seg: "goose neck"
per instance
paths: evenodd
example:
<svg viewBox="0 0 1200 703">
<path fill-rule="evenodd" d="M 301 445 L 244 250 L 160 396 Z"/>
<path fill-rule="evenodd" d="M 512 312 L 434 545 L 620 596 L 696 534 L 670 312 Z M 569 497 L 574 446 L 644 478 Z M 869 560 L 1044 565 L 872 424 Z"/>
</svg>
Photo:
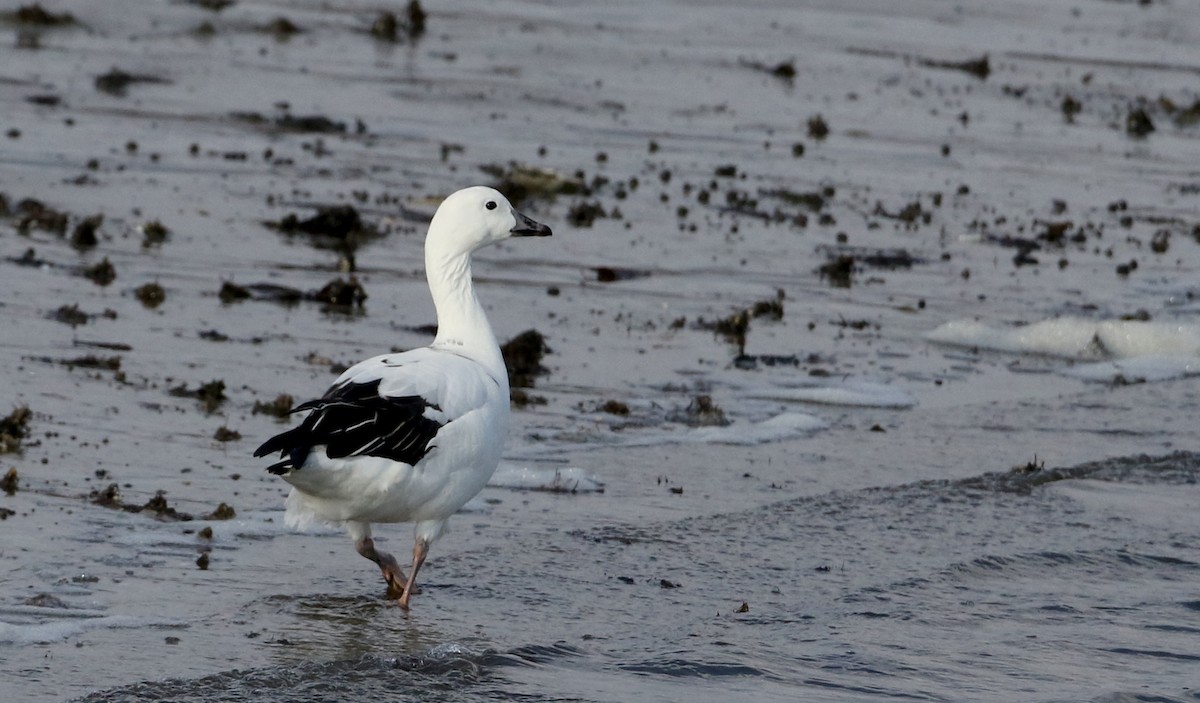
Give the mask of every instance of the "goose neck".
<svg viewBox="0 0 1200 703">
<path fill-rule="evenodd" d="M 426 261 L 427 277 L 437 315 L 438 330 L 432 346 L 470 358 L 482 364 L 499 381 L 507 381 L 507 376 L 498 344 L 484 310 L 477 297 L 472 279 L 470 255 L 438 256 L 427 252 Z"/>
</svg>

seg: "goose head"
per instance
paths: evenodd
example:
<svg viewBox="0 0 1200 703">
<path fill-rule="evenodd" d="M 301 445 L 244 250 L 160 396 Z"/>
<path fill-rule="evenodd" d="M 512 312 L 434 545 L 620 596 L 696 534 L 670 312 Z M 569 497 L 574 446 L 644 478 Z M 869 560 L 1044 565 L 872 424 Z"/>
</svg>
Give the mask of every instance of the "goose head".
<svg viewBox="0 0 1200 703">
<path fill-rule="evenodd" d="M 552 234 L 550 228 L 516 211 L 505 196 L 491 187 L 476 186 L 460 190 L 450 195 L 440 204 L 431 222 L 426 245 L 451 256 L 468 254 L 484 246 L 512 237 L 525 236 L 548 236 Z"/>
</svg>

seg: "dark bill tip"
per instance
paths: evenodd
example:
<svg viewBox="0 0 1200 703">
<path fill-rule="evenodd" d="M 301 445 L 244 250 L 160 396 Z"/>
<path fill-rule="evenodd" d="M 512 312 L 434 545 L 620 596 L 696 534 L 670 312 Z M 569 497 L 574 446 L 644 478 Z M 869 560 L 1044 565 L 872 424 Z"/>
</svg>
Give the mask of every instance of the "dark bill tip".
<svg viewBox="0 0 1200 703">
<path fill-rule="evenodd" d="M 547 226 L 535 221 L 528 217 L 514 210 L 513 214 L 516 220 L 516 225 L 510 230 L 511 236 L 551 236 L 553 231 Z"/>
</svg>

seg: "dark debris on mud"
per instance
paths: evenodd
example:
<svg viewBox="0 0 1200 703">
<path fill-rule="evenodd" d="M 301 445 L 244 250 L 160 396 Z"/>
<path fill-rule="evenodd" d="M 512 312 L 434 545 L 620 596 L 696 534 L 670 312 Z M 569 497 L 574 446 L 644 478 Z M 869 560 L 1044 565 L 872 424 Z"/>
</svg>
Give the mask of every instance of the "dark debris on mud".
<svg viewBox="0 0 1200 703">
<path fill-rule="evenodd" d="M 361 312 L 368 295 L 356 277 L 351 276 L 344 280 L 340 277 L 332 280 L 320 289 L 313 291 L 305 291 L 284 285 L 269 283 L 262 283 L 243 285 L 225 281 L 218 292 L 218 296 L 222 303 L 229 304 L 248 300 L 270 302 L 290 306 L 305 301 L 323 303 L 327 311 L 348 313 Z"/>
<path fill-rule="evenodd" d="M 883 49 L 871 48 L 851 48 L 849 53 L 883 58 L 898 59 L 928 68 L 961 71 L 980 80 L 985 80 L 993 73 L 989 55 L 985 54 L 977 58 L 960 60 L 946 60 L 908 54 Z"/>
<path fill-rule="evenodd" d="M 127 93 L 130 86 L 137 84 L 161 84 L 170 83 L 165 79 L 155 75 L 130 73 L 113 66 L 109 72 L 96 76 L 94 82 L 95 90 L 117 97 L 124 97 Z"/>
<path fill-rule="evenodd" d="M 186 0 L 187 4 L 193 5 L 212 12 L 219 12 L 235 4 L 237 0 Z"/>
<path fill-rule="evenodd" d="M 230 115 L 233 119 L 253 126 L 264 127 L 272 132 L 279 133 L 286 132 L 304 134 L 333 134 L 346 133 L 348 129 L 346 122 L 336 121 L 323 115 L 296 115 L 286 112 L 277 116 L 270 118 L 257 112 L 235 112 Z M 356 131 L 365 132 L 365 125 L 360 122 L 356 126 Z"/>
<path fill-rule="evenodd" d="M 651 275 L 649 271 L 618 267 L 606 266 L 597 266 L 590 269 L 595 272 L 597 281 L 603 283 L 609 283 L 646 277 Z"/>
<path fill-rule="evenodd" d="M 187 513 L 181 512 L 170 506 L 166 500 L 164 491 L 159 491 L 144 504 L 138 505 L 125 503 L 121 495 L 119 484 L 111 483 L 104 488 L 91 491 L 88 497 L 90 504 L 131 513 L 146 513 L 160 520 L 167 521 L 193 521 L 193 516 Z"/>
<path fill-rule="evenodd" d="M 41 27 L 60 27 L 74 25 L 76 21 L 75 17 L 69 12 L 56 13 L 46 9 L 39 3 L 34 3 L 27 5 L 22 5 L 15 11 L 4 13 L 10 21 L 20 24 Z"/>
<path fill-rule="evenodd" d="M 77 303 L 61 306 L 46 316 L 50 319 L 74 327 L 86 324 L 95 319 L 102 318 L 113 320 L 117 318 L 117 312 L 111 309 L 107 309 L 99 313 L 89 313 L 82 310 Z"/>
<path fill-rule="evenodd" d="M 789 84 L 795 79 L 797 72 L 794 60 L 790 59 L 776 63 L 767 63 L 756 61 L 742 60 L 741 65 L 751 69 L 765 73 L 770 76 L 781 80 Z"/>
<path fill-rule="evenodd" d="M 992 72 L 989 56 L 985 54 L 978 58 L 959 61 L 950 61 L 925 58 L 919 58 L 918 63 L 923 66 L 933 68 L 962 71 L 980 80 L 986 80 Z"/>
<path fill-rule="evenodd" d="M 122 360 L 120 356 L 103 357 L 92 354 L 72 358 L 54 358 L 46 356 L 36 358 L 37 361 L 65 366 L 70 370 L 78 369 L 85 369 L 109 371 L 120 371 Z"/>
<path fill-rule="evenodd" d="M 295 214 L 288 214 L 278 221 L 267 221 L 262 224 L 286 235 L 310 235 L 313 239 L 313 244 L 319 248 L 353 251 L 362 243 L 381 236 L 378 229 L 365 223 L 357 209 L 350 204 L 318 207 L 315 214 L 307 218 L 302 218 Z"/>
</svg>

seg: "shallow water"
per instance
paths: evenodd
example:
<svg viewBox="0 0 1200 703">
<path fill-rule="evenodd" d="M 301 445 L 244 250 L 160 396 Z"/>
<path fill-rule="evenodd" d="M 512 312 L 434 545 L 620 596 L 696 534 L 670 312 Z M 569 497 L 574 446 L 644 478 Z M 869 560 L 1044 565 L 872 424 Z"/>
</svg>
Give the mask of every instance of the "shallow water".
<svg viewBox="0 0 1200 703">
<path fill-rule="evenodd" d="M 375 9 L 355 4 L 240 2 L 216 14 L 189 3 L 55 3 L 78 23 L 39 30 L 7 21 L 0 99 L 0 184 L 10 209 L 31 196 L 70 214 L 64 236 L 0 219 L 0 359 L 10 402 L 35 412 L 23 452 L 0 456 L 21 475 L 0 527 L 0 662 L 12 700 L 891 700 L 1185 701 L 1198 699 L 1200 464 L 1195 427 L 1200 300 L 1200 127 L 1192 124 L 1200 11 L 1185 4 L 1085 3 L 758 3 L 749 8 L 703 3 L 433 5 L 426 36 L 392 45 L 368 35 Z M 333 379 L 332 368 L 384 350 L 425 344 L 433 315 L 421 273 L 420 234 L 440 195 L 493 178 L 479 167 L 514 162 L 582 176 L 591 194 L 529 199 L 521 207 L 556 230 L 552 240 L 510 242 L 481 256 L 475 272 L 499 338 L 538 328 L 553 349 L 531 394 L 546 401 L 517 411 L 503 469 L 434 548 L 411 613 L 386 603 L 378 576 L 335 528 L 296 535 L 282 526 L 282 485 L 248 454 L 281 425 L 252 408 L 285 392 L 304 400 Z M 339 273 L 338 255 L 324 242 L 274 232 L 261 223 L 348 202 L 381 234 L 356 252 L 357 274 L 369 297 L 361 309 L 218 298 L 224 281 L 317 291 Z M 115 482 L 124 505 L 142 506 L 159 492 L 191 522 L 116 510 L 87 497 Z M 227 398 L 212 411 L 168 391 L 219 379 Z M 343 122 L 346 131 L 296 132 L 270 126 L 285 113 Z M 114 67 L 161 81 L 131 83 L 121 96 L 96 90 L 94 79 Z M 690 427 L 686 407 L 709 394 L 730 424 Z M 70 246 L 77 222 L 103 213 L 95 248 Z M 711 327 L 741 310 L 753 310 L 741 344 Z M 839 255 L 853 257 L 847 288 L 817 269 Z M 79 273 L 107 257 L 118 277 L 102 287 Z M 406 554 L 408 528 L 381 526 L 380 543 Z M 257 30 L 281 15 L 305 31 L 285 38 Z M 156 281 L 166 293 L 157 309 L 141 305 L 134 291 Z M 144 245 L 141 227 L 157 219 L 171 230 L 163 243 Z M 1156 125 L 1144 138 L 1126 131 L 1139 106 Z M 119 358 L 120 370 L 81 368 L 86 354 Z M 72 327 L 53 316 L 71 304 L 89 317 Z M 579 204 L 594 203 L 608 216 L 584 223 Z M 814 138 L 807 123 L 819 113 L 830 134 Z M 224 502 L 237 512 L 231 519 L 207 518 Z M 221 426 L 244 439 L 216 441 Z"/>
</svg>

